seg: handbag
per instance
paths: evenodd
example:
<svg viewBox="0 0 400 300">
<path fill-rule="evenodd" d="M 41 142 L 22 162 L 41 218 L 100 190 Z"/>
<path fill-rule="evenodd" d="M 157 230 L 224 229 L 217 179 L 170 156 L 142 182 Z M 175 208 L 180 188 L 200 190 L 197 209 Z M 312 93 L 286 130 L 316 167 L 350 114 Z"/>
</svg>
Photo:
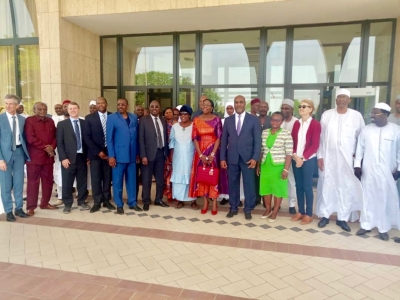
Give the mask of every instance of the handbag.
<svg viewBox="0 0 400 300">
<path fill-rule="evenodd" d="M 216 166 L 215 168 L 214 163 L 210 165 L 207 165 L 204 164 L 197 167 L 197 176 L 196 181 L 203 184 L 207 185 L 214 186 L 218 185 L 219 179 L 219 175 L 220 171 Z"/>
</svg>

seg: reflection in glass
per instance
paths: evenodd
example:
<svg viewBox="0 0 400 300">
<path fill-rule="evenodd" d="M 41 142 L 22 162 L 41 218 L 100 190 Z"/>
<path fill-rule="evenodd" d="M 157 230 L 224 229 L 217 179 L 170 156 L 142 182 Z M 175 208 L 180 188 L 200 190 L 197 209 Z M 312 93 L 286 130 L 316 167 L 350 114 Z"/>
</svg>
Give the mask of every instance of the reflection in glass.
<svg viewBox="0 0 400 300">
<path fill-rule="evenodd" d="M 0 46 L 0 93 L 1 97 L 7 94 L 15 94 L 16 90 L 15 68 L 14 50 L 13 46 Z"/>
<path fill-rule="evenodd" d="M 391 48 L 392 38 L 392 22 L 379 22 L 377 23 L 372 23 L 370 27 L 369 47 L 368 52 L 367 82 L 380 82 L 388 80 Z"/>
<path fill-rule="evenodd" d="M 259 45 L 260 31 L 239 31 L 235 32 L 221 32 L 203 33 L 202 64 L 202 83 L 206 85 L 211 84 L 256 84 L 258 80 L 259 64 Z"/>
<path fill-rule="evenodd" d="M 281 105 L 284 98 L 284 88 L 278 87 L 274 87 L 270 88 L 266 88 L 266 96 L 265 100 L 269 105 L 269 110 L 268 115 L 270 115 L 274 112 L 279 111 L 281 111 Z"/>
<path fill-rule="evenodd" d="M 9 0 L 0 0 L 0 39 L 14 38 L 13 37 L 13 32 L 11 14 L 9 3 Z"/>
<path fill-rule="evenodd" d="M 117 99 L 118 101 L 117 89 L 104 89 L 103 92 L 103 97 L 107 99 L 108 107 L 108 111 L 112 112 L 116 112 L 117 110 Z"/>
<path fill-rule="evenodd" d="M 179 81 L 180 85 L 194 85 L 195 81 L 195 41 L 196 39 L 195 34 L 182 34 L 179 38 L 180 43 L 179 64 Z"/>
<path fill-rule="evenodd" d="M 34 103 L 41 100 L 41 83 L 40 72 L 39 49 L 39 45 L 20 45 L 19 48 L 19 62 L 18 67 L 20 75 L 20 80 L 22 99 L 24 105 L 25 111 L 31 114 Z"/>
<path fill-rule="evenodd" d="M 103 48 L 102 55 L 103 78 L 103 86 L 117 86 L 117 42 L 117 38 L 104 38 L 102 41 Z"/>
<path fill-rule="evenodd" d="M 286 29 L 277 29 L 275 30 L 268 30 L 267 35 L 267 59 L 266 66 L 267 70 L 266 77 L 266 84 L 284 84 L 284 79 L 286 43 Z"/>
<path fill-rule="evenodd" d="M 180 88 L 179 93 L 178 105 L 188 104 L 195 112 L 197 109 L 197 102 L 195 96 L 195 89 L 193 88 Z"/>
<path fill-rule="evenodd" d="M 164 35 L 160 36 L 149 36 L 127 37 L 123 37 L 123 85 L 133 85 L 146 86 L 151 85 L 155 86 L 172 85 L 173 77 L 173 40 L 172 35 Z"/>
<path fill-rule="evenodd" d="M 361 24 L 352 24 L 350 25 L 327 26 L 300 28 L 294 30 L 293 60 L 292 79 L 293 83 L 325 83 L 348 82 L 358 82 L 360 43 Z"/>
<path fill-rule="evenodd" d="M 244 96 L 246 100 L 246 111 L 250 112 L 250 103 L 251 99 L 258 97 L 258 92 L 256 88 L 252 88 L 203 88 L 201 92 L 209 97 L 213 101 L 215 106 L 214 111 L 222 118 L 224 114 L 225 104 L 227 102 L 233 102 L 235 97 L 238 95 Z"/>
<path fill-rule="evenodd" d="M 37 24 L 37 20 L 36 5 L 34 0 L 23 0 L 25 1 L 17 0 L 13 0 L 13 4 L 16 17 L 16 33 L 18 37 L 37 37 L 38 35 Z"/>
</svg>

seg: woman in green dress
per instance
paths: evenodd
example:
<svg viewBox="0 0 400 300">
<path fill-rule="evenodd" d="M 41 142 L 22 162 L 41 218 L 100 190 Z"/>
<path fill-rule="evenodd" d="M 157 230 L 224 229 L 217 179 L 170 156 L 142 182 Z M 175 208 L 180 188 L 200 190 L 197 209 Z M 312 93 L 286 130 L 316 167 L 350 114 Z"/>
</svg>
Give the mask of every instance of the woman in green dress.
<svg viewBox="0 0 400 300">
<path fill-rule="evenodd" d="M 270 223 L 275 222 L 282 199 L 288 197 L 288 171 L 292 160 L 293 142 L 290 131 L 281 128 L 283 121 L 283 116 L 281 112 L 274 112 L 271 117 L 271 128 L 263 131 L 262 134 L 262 146 L 260 158 L 257 168 L 257 173 L 260 177 L 260 195 L 264 197 L 264 201 L 266 208 L 266 210 L 261 219 L 269 219 Z M 271 211 L 272 196 L 274 196 L 274 210 Z"/>
</svg>

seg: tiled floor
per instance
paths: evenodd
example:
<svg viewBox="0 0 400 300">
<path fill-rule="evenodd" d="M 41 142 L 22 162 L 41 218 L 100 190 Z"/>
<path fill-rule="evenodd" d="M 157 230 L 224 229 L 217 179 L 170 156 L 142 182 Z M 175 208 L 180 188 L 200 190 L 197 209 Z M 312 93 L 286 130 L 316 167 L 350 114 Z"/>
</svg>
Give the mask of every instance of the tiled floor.
<svg viewBox="0 0 400 300">
<path fill-rule="evenodd" d="M 286 205 L 282 205 L 282 212 L 275 223 L 269 223 L 259 218 L 262 208 L 257 208 L 251 221 L 246 221 L 242 213 L 229 220 L 225 217 L 227 208 L 221 208 L 217 216 L 201 215 L 199 210 L 151 207 L 149 212 L 137 213 L 126 208 L 125 215 L 117 215 L 111 211 L 103 210 L 94 214 L 76 209 L 68 215 L 62 214 L 62 210 L 52 211 L 37 209 L 34 217 L 18 220 L 14 223 L 5 222 L 4 216 L 0 216 L 0 263 L 0 299 L 219 299 L 396 299 L 400 299 L 400 245 L 391 241 L 385 242 L 376 238 L 376 230 L 364 238 L 354 235 L 359 227 L 358 223 L 350 224 L 352 233 L 343 232 L 333 221 L 324 229 L 317 228 L 317 220 L 305 226 L 290 221 Z M 392 238 L 400 233 L 394 230 L 389 233 Z"/>
</svg>

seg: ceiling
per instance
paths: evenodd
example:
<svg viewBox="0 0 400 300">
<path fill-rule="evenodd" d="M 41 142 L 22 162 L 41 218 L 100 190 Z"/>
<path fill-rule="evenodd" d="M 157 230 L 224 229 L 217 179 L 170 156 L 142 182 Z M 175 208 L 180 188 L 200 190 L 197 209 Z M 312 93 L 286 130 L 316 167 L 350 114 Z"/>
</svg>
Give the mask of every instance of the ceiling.
<svg viewBox="0 0 400 300">
<path fill-rule="evenodd" d="M 199 31 L 241 28 L 268 27 L 289 25 L 312 24 L 335 22 L 344 22 L 371 19 L 396 18 L 400 17 L 400 0 L 287 0 L 262 3 L 231 5 L 201 8 L 177 9 L 158 11 L 94 15 L 70 16 L 65 19 L 99 35 L 131 34 L 169 32 Z"/>
</svg>

